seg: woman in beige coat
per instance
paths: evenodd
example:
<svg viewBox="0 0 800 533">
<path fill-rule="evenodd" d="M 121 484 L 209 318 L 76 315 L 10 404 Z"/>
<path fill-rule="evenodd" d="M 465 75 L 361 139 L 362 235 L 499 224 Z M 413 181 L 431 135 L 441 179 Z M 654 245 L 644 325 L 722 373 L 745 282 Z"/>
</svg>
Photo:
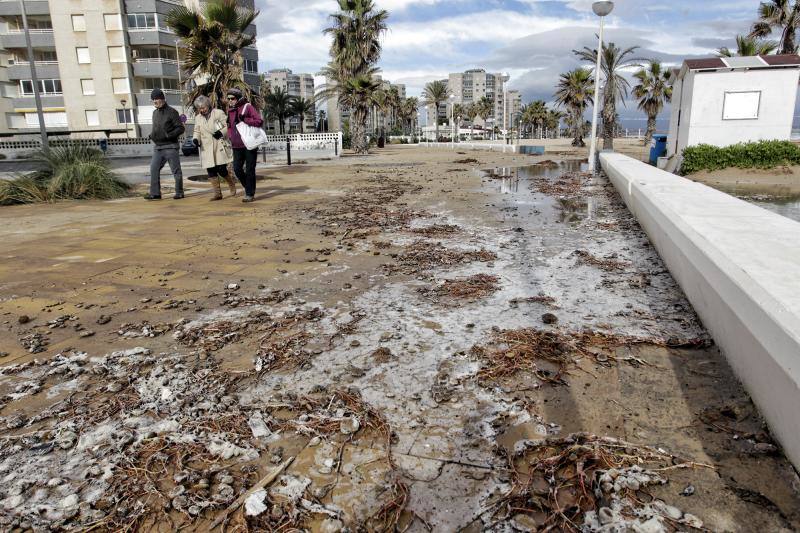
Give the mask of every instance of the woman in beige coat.
<svg viewBox="0 0 800 533">
<path fill-rule="evenodd" d="M 219 109 L 212 109 L 210 98 L 201 95 L 194 102 L 196 112 L 193 143 L 198 147 L 202 166 L 207 169 L 208 176 L 214 190 L 212 201 L 222 199 L 222 193 L 220 180 L 224 179 L 228 185 L 232 196 L 236 196 L 237 192 L 235 182 L 228 172 L 228 165 L 233 161 L 231 144 L 226 137 L 228 131 L 226 113 Z"/>
</svg>

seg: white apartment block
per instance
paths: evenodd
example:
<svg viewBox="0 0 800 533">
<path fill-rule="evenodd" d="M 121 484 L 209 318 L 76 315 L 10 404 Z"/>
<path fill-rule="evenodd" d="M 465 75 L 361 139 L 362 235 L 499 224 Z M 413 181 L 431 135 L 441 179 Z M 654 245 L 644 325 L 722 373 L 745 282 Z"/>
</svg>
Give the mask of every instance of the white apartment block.
<svg viewBox="0 0 800 533">
<path fill-rule="evenodd" d="M 315 93 L 315 87 L 314 76 L 310 74 L 293 74 L 290 69 L 285 68 L 269 70 L 266 76 L 271 89 L 279 88 L 286 92 L 291 96 L 297 98 L 303 98 L 314 101 Z M 300 130 L 300 117 L 291 117 L 286 124 L 286 133 L 298 133 Z M 316 105 L 315 110 L 311 116 L 305 117 L 303 128 L 304 132 L 311 132 L 315 131 L 316 121 Z M 268 129 L 275 130 L 278 124 L 273 123 L 268 125 Z"/>
<path fill-rule="evenodd" d="M 511 129 L 517 125 L 520 118 L 522 107 L 522 98 L 520 92 L 516 90 L 505 90 L 503 97 L 503 120 L 499 125 L 502 130 L 506 131 Z"/>
<path fill-rule="evenodd" d="M 441 123 L 449 123 L 450 115 L 450 105 L 455 104 L 468 105 L 478 102 L 484 97 L 489 98 L 493 104 L 491 115 L 485 121 L 477 117 L 474 124 L 478 125 L 503 128 L 507 110 L 504 100 L 505 83 L 509 80 L 509 76 L 498 73 L 488 73 L 483 69 L 472 69 L 461 73 L 451 73 L 447 80 L 443 80 L 448 86 L 454 98 L 439 106 L 436 115 Z M 433 106 L 428 106 L 427 112 L 428 124 L 433 125 L 435 120 Z"/>
<path fill-rule="evenodd" d="M 184 4 L 184 0 L 24 0 L 44 113 L 44 119 L 48 132 L 66 134 L 78 137 L 136 137 L 149 135 L 153 108 L 150 95 L 152 89 L 161 88 L 167 95 L 168 104 L 185 113 L 183 92 L 178 66 L 178 56 L 181 52 L 176 36 L 165 24 L 166 15 L 173 9 Z M 0 0 L 0 59 L 3 63 L 0 72 L 0 134 L 38 134 L 39 125 L 19 0 Z M 244 51 L 246 81 L 255 87 L 259 85 L 257 49 L 253 46 Z M 254 0 L 239 0 L 243 7 L 254 8 Z M 185 0 L 186 5 L 198 7 L 198 0 Z M 248 30 L 255 35 L 256 29 L 253 24 Z"/>
</svg>

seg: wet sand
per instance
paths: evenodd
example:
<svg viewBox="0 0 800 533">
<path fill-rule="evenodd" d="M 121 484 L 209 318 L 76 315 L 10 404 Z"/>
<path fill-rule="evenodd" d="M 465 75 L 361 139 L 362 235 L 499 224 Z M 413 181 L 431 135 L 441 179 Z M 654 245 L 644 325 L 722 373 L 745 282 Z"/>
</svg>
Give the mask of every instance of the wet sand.
<svg viewBox="0 0 800 533">
<path fill-rule="evenodd" d="M 67 529 L 205 530 L 228 504 L 289 457 L 295 460 L 260 499 L 267 511 L 248 518 L 240 509 L 230 515 L 228 530 L 304 527 L 310 530 L 529 531 L 567 516 L 576 528 L 603 504 L 611 509 L 616 489 L 597 501 L 567 485 L 528 494 L 523 485 L 538 480 L 533 457 L 550 445 L 593 454 L 586 472 L 606 471 L 605 442 L 567 436 L 580 432 L 625 441 L 613 463 L 659 470 L 667 482 L 630 492 L 639 502 L 664 501 L 672 515 L 640 508 L 639 520 L 666 530 L 788 531 L 800 528 L 798 477 L 770 438 L 751 403 L 645 237 L 607 182 L 582 175 L 577 159 L 518 170 L 546 158 L 391 147 L 379 154 L 266 171 L 253 205 L 234 199 L 210 203 L 205 189 L 180 202 L 131 200 L 3 208 L 0 318 L 0 389 L 4 434 L 0 439 L 0 517 L 4 528 L 62 525 Z M 556 358 L 543 359 L 544 346 L 508 356 L 508 331 L 549 343 Z M 473 294 L 477 281 L 493 277 L 496 286 Z M 466 281 L 468 290 L 452 292 L 453 283 Z"/>
</svg>

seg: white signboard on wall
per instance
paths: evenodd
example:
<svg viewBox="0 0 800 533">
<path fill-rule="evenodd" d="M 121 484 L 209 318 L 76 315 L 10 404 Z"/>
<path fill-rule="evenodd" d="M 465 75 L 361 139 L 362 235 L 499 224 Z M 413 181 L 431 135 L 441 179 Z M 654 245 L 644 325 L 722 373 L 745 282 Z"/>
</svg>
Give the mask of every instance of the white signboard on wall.
<svg viewBox="0 0 800 533">
<path fill-rule="evenodd" d="M 749 92 L 726 92 L 725 95 L 723 113 L 723 120 L 747 120 L 758 119 L 760 106 L 761 91 L 751 91 Z"/>
</svg>

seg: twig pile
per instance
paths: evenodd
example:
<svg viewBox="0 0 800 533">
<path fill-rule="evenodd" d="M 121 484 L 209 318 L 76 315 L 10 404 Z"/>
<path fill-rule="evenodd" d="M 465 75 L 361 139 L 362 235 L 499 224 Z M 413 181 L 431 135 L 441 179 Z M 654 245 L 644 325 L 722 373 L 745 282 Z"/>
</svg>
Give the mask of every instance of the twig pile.
<svg viewBox="0 0 800 533">
<path fill-rule="evenodd" d="M 633 337 L 605 334 L 598 332 L 567 333 L 532 329 L 495 331 L 489 346 L 473 346 L 471 354 L 485 362 L 476 376 L 483 382 L 511 376 L 520 371 L 532 372 L 538 379 L 551 384 L 566 384 L 564 377 L 578 357 L 587 357 L 602 365 L 608 365 L 616 359 L 612 353 L 618 348 L 637 345 L 668 346 L 668 342 L 660 339 L 644 339 Z M 539 367 L 538 361 L 546 361 L 555 366 L 553 369 Z M 634 365 L 647 364 L 643 360 L 635 358 L 627 358 Z"/>
<path fill-rule="evenodd" d="M 445 280 L 442 284 L 432 289 L 428 288 L 420 288 L 419 292 L 427 296 L 441 298 L 446 297 L 471 301 L 486 297 L 500 289 L 498 276 L 485 274 L 479 274 L 468 277 Z"/>
<path fill-rule="evenodd" d="M 273 320 L 261 327 L 267 330 L 260 339 L 260 346 L 256 358 L 256 372 L 268 372 L 280 368 L 287 368 L 294 369 L 308 364 L 313 354 L 304 349 L 313 336 L 307 329 L 309 324 L 321 320 L 324 314 L 318 307 L 307 311 L 288 314 L 281 318 Z"/>
<path fill-rule="evenodd" d="M 613 438 L 579 433 L 563 438 L 551 438 L 540 441 L 527 441 L 516 449 L 508 459 L 512 474 L 512 489 L 493 505 L 492 518 L 501 521 L 526 516 L 535 523 L 537 530 L 577 532 L 593 529 L 601 524 L 618 526 L 608 531 L 641 530 L 636 527 L 646 521 L 656 522 L 669 531 L 676 531 L 678 524 L 693 527 L 703 526 L 697 518 L 673 508 L 667 513 L 667 506 L 662 501 L 639 497 L 649 486 L 666 484 L 667 480 L 660 474 L 671 469 L 708 466 L 694 463 L 678 464 L 674 457 L 666 453 L 649 447 L 639 446 Z M 647 470 L 641 465 L 650 465 L 655 470 Z"/>
<path fill-rule="evenodd" d="M 538 192 L 552 196 L 574 196 L 580 194 L 591 178 L 591 174 L 585 173 L 567 173 L 553 181 L 547 178 L 538 178 L 534 181 L 536 189 Z"/>
<path fill-rule="evenodd" d="M 401 272 L 409 274 L 444 266 L 449 266 L 479 261 L 484 262 L 490 262 L 498 258 L 496 254 L 485 249 L 477 250 L 462 250 L 447 248 L 440 243 L 432 243 L 424 241 L 417 241 L 407 247 L 398 257 L 399 265 L 382 265 L 388 273 Z"/>
<path fill-rule="evenodd" d="M 584 250 L 576 250 L 573 254 L 578 258 L 578 262 L 581 264 L 593 266 L 605 271 L 611 272 L 624 270 L 630 266 L 630 263 L 609 258 L 603 259 L 599 258 Z"/>
<path fill-rule="evenodd" d="M 439 237 L 452 235 L 461 231 L 461 227 L 457 225 L 447 224 L 434 224 L 429 226 L 411 229 L 413 233 L 427 237 Z"/>
</svg>

